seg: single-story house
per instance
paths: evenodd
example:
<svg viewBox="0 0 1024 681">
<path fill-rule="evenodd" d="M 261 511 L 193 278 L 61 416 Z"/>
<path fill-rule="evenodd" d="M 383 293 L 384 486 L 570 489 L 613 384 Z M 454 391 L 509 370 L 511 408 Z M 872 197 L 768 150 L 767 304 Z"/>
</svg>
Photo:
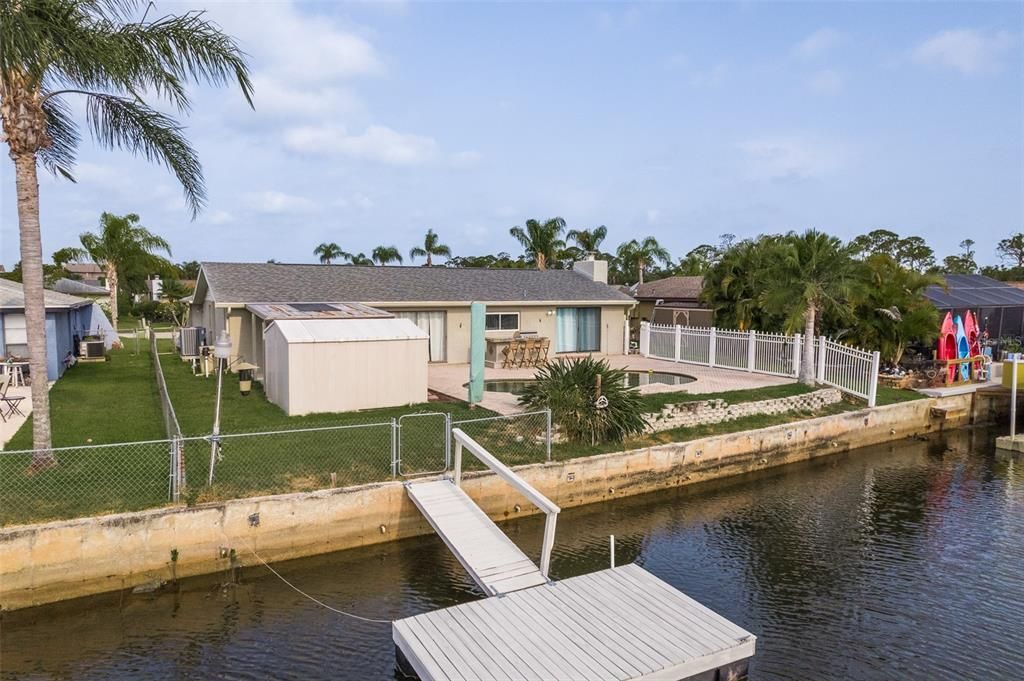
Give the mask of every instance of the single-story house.
<svg viewBox="0 0 1024 681">
<path fill-rule="evenodd" d="M 66 367 L 63 360 L 69 352 L 77 356 L 80 349 L 78 343 L 89 335 L 102 338 L 107 349 L 119 339 L 100 307 L 91 300 L 45 289 L 46 326 L 47 348 L 46 357 L 49 380 L 55 380 L 62 375 Z M 25 302 L 22 284 L 0 278 L 0 357 L 28 357 L 26 324 L 24 312 Z"/>
<path fill-rule="evenodd" d="M 64 269 L 76 276 L 79 280 L 91 285 L 101 287 L 109 291 L 109 289 L 106 278 L 106 272 L 104 268 L 93 262 L 76 262 L 64 264 Z"/>
<path fill-rule="evenodd" d="M 969 275 L 951 274 L 945 276 L 946 287 L 932 286 L 926 289 L 925 296 L 943 314 L 948 311 L 960 316 L 968 309 L 975 313 L 980 328 L 994 338 L 1004 336 L 1024 336 L 1024 291 L 1007 282 L 1000 281 L 981 275 Z"/>
<path fill-rule="evenodd" d="M 703 288 L 703 276 L 672 276 L 631 287 L 628 290 L 638 303 L 631 316 L 634 331 L 638 331 L 640 322 L 645 321 L 658 324 L 663 324 L 702 327 L 709 327 L 713 325 L 713 310 L 707 308 L 701 299 Z"/>
<path fill-rule="evenodd" d="M 407 266 L 373 266 L 203 262 L 190 309 L 190 325 L 206 328 L 207 342 L 212 344 L 221 330 L 227 330 L 232 340 L 232 362 L 239 360 L 260 366 L 259 377 L 265 365 L 264 338 L 273 320 L 267 318 L 260 305 L 282 303 L 299 308 L 315 304 L 360 303 L 411 321 L 429 336 L 428 354 L 429 362 L 468 363 L 470 351 L 470 304 L 477 301 L 486 305 L 486 337 L 494 338 L 510 337 L 517 332 L 531 332 L 550 339 L 552 355 L 579 353 L 623 354 L 629 350 L 625 336 L 628 314 L 635 301 L 607 284 L 607 262 L 583 261 L 573 270 L 486 269 Z"/>
</svg>

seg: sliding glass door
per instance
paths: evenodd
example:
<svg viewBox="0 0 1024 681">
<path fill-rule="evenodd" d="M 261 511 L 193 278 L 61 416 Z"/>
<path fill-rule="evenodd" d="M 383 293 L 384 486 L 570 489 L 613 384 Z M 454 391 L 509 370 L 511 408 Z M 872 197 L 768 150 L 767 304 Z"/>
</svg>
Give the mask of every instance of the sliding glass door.
<svg viewBox="0 0 1024 681">
<path fill-rule="evenodd" d="M 438 311 L 394 311 L 393 313 L 396 317 L 410 320 L 429 335 L 429 362 L 446 362 L 446 311 L 440 310 Z"/>
<path fill-rule="evenodd" d="M 600 308 L 557 308 L 557 327 L 556 352 L 562 353 L 575 352 L 595 352 L 600 350 Z"/>
</svg>

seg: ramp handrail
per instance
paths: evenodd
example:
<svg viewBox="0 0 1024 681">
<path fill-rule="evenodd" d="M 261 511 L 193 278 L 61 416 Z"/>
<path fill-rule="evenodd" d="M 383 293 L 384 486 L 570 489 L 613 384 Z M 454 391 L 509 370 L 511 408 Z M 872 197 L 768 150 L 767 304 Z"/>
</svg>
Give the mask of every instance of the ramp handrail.
<svg viewBox="0 0 1024 681">
<path fill-rule="evenodd" d="M 499 477 L 506 481 L 542 511 L 546 516 L 541 555 L 540 571 L 546 580 L 550 564 L 550 557 L 553 546 L 557 518 L 560 508 L 491 454 L 483 447 L 459 428 L 452 428 L 452 434 L 456 443 L 454 461 L 453 481 L 456 487 L 461 487 L 462 469 L 462 451 L 464 447 Z"/>
</svg>

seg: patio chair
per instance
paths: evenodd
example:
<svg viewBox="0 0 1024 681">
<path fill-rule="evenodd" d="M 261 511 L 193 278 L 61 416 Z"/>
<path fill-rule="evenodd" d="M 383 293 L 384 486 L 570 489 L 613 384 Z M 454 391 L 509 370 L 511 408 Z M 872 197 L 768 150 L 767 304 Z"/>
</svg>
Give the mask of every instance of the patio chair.
<svg viewBox="0 0 1024 681">
<path fill-rule="evenodd" d="M 538 341 L 538 346 L 534 361 L 533 366 L 538 367 L 546 363 L 550 348 L 551 338 L 543 338 Z"/>
<path fill-rule="evenodd" d="M 20 409 L 20 404 L 25 398 L 20 396 L 16 397 L 10 397 L 6 394 L 12 382 L 12 378 L 11 374 L 5 374 L 0 380 L 0 419 L 6 422 L 9 417 L 15 415 L 26 416 Z"/>
<path fill-rule="evenodd" d="M 513 356 L 511 364 L 512 368 L 522 368 L 526 349 L 528 341 L 517 340 L 513 342 L 514 349 L 513 352 Z"/>
<path fill-rule="evenodd" d="M 513 344 L 507 344 L 501 351 L 502 361 L 501 368 L 509 368 L 511 364 L 512 358 L 512 352 Z"/>
</svg>

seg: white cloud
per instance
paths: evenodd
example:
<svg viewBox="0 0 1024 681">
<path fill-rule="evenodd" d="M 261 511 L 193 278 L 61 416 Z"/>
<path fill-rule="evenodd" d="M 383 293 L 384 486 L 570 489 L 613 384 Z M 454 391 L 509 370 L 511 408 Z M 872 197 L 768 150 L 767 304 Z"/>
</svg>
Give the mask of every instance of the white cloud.
<svg viewBox="0 0 1024 681">
<path fill-rule="evenodd" d="M 370 125 L 362 134 L 350 135 L 343 126 L 326 124 L 319 126 L 298 126 L 285 131 L 284 140 L 285 146 L 294 151 L 323 154 L 336 154 L 358 159 L 373 161 L 394 165 L 417 165 L 433 160 L 439 150 L 435 140 L 430 137 L 398 132 L 386 126 Z"/>
<path fill-rule="evenodd" d="M 756 138 L 740 143 L 737 148 L 743 153 L 748 174 L 752 179 L 771 180 L 814 179 L 834 173 L 847 164 L 849 153 L 845 146 L 837 142 L 817 137 L 801 135 L 779 135 Z"/>
<path fill-rule="evenodd" d="M 967 75 L 994 71 L 1000 67 L 1004 55 L 1011 50 L 1015 42 L 1013 37 L 1008 31 L 988 32 L 970 29 L 945 30 L 920 43 L 913 51 L 913 58 L 917 63 L 948 67 Z"/>
<path fill-rule="evenodd" d="M 258 74 L 266 72 L 289 82 L 322 82 L 340 78 L 378 75 L 386 71 L 383 62 L 371 43 L 350 28 L 346 28 L 330 17 L 300 11 L 294 2 L 211 3 L 209 10 L 211 16 L 239 41 L 246 52 L 253 56 Z"/>
<path fill-rule="evenodd" d="M 313 118 L 346 115 L 363 112 L 365 108 L 362 99 L 349 88 L 330 85 L 319 87 L 307 84 L 301 87 L 296 87 L 275 77 L 263 74 L 253 77 L 254 90 L 256 94 L 255 103 L 256 114 L 286 117 L 304 117 Z"/>
<path fill-rule="evenodd" d="M 795 55 L 801 58 L 808 59 L 816 57 L 838 45 L 842 38 L 839 32 L 830 28 L 821 28 L 808 36 L 801 41 L 794 47 L 793 51 Z"/>
<path fill-rule="evenodd" d="M 245 202 L 253 209 L 262 213 L 275 214 L 305 212 L 311 211 L 315 206 L 314 202 L 304 197 L 289 194 L 274 190 L 247 193 L 244 197 Z"/>
<path fill-rule="evenodd" d="M 234 217 L 229 211 L 219 209 L 211 212 L 206 215 L 205 220 L 207 222 L 214 225 L 220 225 L 229 223 L 234 221 Z"/>
<path fill-rule="evenodd" d="M 825 69 L 816 72 L 808 78 L 807 84 L 810 90 L 818 94 L 827 95 L 835 95 L 840 93 L 843 88 L 843 79 L 836 71 L 829 69 Z"/>
</svg>

